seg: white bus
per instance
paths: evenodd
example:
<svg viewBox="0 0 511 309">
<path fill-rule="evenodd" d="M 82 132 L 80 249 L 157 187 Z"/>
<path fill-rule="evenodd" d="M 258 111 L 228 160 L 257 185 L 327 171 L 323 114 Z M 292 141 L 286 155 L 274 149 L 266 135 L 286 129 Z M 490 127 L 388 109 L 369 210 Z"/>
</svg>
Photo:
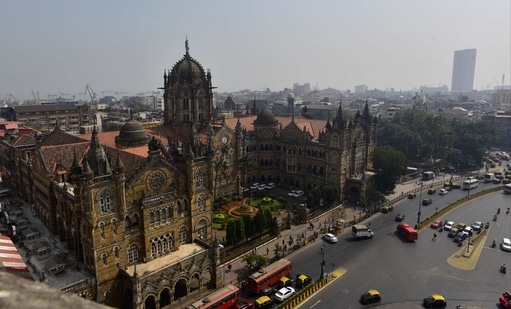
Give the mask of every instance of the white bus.
<svg viewBox="0 0 511 309">
<path fill-rule="evenodd" d="M 479 186 L 479 180 L 475 178 L 470 178 L 467 180 L 463 181 L 462 189 L 465 190 L 469 190 L 475 188 Z"/>
<path fill-rule="evenodd" d="M 511 184 L 505 184 L 503 190 L 505 194 L 511 194 Z"/>
<path fill-rule="evenodd" d="M 486 183 L 488 183 L 492 182 L 495 178 L 495 174 L 493 173 L 485 173 L 483 177 L 483 181 Z"/>
</svg>

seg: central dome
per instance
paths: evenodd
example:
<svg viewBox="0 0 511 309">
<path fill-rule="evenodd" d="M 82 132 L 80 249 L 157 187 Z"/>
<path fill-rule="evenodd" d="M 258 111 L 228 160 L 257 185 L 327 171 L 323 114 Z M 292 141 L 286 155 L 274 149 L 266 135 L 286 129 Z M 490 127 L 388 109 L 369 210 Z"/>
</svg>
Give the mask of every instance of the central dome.
<svg viewBox="0 0 511 309">
<path fill-rule="evenodd" d="M 146 133 L 144 127 L 137 120 L 131 119 L 124 123 L 120 130 L 119 135 L 115 139 L 116 145 L 123 147 L 135 147 L 147 144 L 149 137 Z"/>
<path fill-rule="evenodd" d="M 199 62 L 192 57 L 191 57 L 189 53 L 188 43 L 186 40 L 186 53 L 182 59 L 174 65 L 169 75 L 169 80 L 171 84 L 180 83 L 185 83 L 194 85 L 206 82 L 206 78 L 205 71 Z"/>
<path fill-rule="evenodd" d="M 274 124 L 277 122 L 274 115 L 273 114 L 270 110 L 265 108 L 258 114 L 256 120 L 255 119 L 255 124 Z"/>
</svg>

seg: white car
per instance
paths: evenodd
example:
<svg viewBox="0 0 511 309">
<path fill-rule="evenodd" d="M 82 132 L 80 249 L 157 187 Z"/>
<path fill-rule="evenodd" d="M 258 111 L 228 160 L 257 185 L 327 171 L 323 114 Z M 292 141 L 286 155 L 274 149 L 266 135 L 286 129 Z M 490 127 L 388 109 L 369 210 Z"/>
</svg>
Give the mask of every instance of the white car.
<svg viewBox="0 0 511 309">
<path fill-rule="evenodd" d="M 260 184 L 257 189 L 261 191 L 265 189 L 266 189 L 266 184 Z"/>
<path fill-rule="evenodd" d="M 472 225 L 473 230 L 477 232 L 482 230 L 484 226 L 484 223 L 479 221 L 475 222 Z"/>
<path fill-rule="evenodd" d="M 447 221 L 444 225 L 444 230 L 449 231 L 455 226 L 455 222 L 451 221 Z"/>
<path fill-rule="evenodd" d="M 439 195 L 446 195 L 449 191 L 443 188 L 439 190 Z"/>
<path fill-rule="evenodd" d="M 338 240 L 336 236 L 330 233 L 326 233 L 328 234 L 323 235 L 323 239 L 328 242 L 332 243 L 336 243 Z"/>
<path fill-rule="evenodd" d="M 294 196 L 296 198 L 300 197 L 304 195 L 304 191 L 302 190 L 296 190 Z"/>
<path fill-rule="evenodd" d="M 511 252 L 511 239 L 507 238 L 503 238 L 501 244 L 501 250 Z"/>
<path fill-rule="evenodd" d="M 280 289 L 275 293 L 275 299 L 280 302 L 283 302 L 291 297 L 295 292 L 294 288 L 290 287 L 284 287 Z"/>
<path fill-rule="evenodd" d="M 295 197 L 296 190 L 293 190 L 289 192 L 288 195 L 290 197 Z"/>
<path fill-rule="evenodd" d="M 259 185 L 259 183 L 253 183 L 250 187 L 250 189 L 254 190 L 258 189 Z"/>
<path fill-rule="evenodd" d="M 275 188 L 275 184 L 271 182 L 267 184 L 266 185 L 266 189 L 271 189 Z"/>
<path fill-rule="evenodd" d="M 462 232 L 466 235 L 468 236 L 469 235 L 472 233 L 473 233 L 473 228 L 470 226 L 468 226 L 464 228 Z"/>
</svg>

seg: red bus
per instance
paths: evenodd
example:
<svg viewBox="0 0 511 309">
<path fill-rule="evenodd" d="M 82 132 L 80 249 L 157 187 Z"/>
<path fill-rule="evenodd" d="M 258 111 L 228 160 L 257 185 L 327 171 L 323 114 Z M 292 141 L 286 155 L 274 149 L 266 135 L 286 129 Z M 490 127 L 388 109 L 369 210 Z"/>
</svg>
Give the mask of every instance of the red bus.
<svg viewBox="0 0 511 309">
<path fill-rule="evenodd" d="M 418 239 L 418 232 L 408 224 L 406 223 L 399 223 L 397 227 L 397 232 L 399 233 L 408 240 L 410 241 L 414 241 Z"/>
<path fill-rule="evenodd" d="M 257 272 L 251 275 L 247 280 L 247 285 L 249 290 L 256 294 L 260 294 L 262 290 L 266 287 L 271 286 L 277 284 L 282 277 L 287 276 L 291 273 L 292 269 L 292 265 L 290 261 L 286 259 L 281 259 L 263 268 Z"/>
<path fill-rule="evenodd" d="M 225 287 L 221 288 L 214 292 L 210 294 L 205 298 L 192 304 L 189 308 L 198 309 L 228 309 L 234 307 L 241 298 L 241 294 L 239 288 L 231 284 L 227 284 Z"/>
</svg>

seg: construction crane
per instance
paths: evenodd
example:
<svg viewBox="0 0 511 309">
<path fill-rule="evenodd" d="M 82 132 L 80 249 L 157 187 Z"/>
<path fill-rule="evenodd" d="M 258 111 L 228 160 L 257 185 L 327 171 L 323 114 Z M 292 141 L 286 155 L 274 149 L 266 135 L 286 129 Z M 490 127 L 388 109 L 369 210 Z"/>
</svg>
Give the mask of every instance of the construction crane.
<svg viewBox="0 0 511 309">
<path fill-rule="evenodd" d="M 91 104 L 95 104 L 96 102 L 96 93 L 94 92 L 89 84 L 87 84 L 86 87 L 84 94 L 87 95 L 88 93 L 91 99 Z"/>
<path fill-rule="evenodd" d="M 31 91 L 34 98 L 35 105 L 40 105 L 40 101 L 39 94 L 37 91 L 37 97 L 33 90 Z"/>
<path fill-rule="evenodd" d="M 503 74 L 502 77 L 502 81 L 501 90 L 504 90 L 505 76 L 505 74 Z"/>
</svg>

